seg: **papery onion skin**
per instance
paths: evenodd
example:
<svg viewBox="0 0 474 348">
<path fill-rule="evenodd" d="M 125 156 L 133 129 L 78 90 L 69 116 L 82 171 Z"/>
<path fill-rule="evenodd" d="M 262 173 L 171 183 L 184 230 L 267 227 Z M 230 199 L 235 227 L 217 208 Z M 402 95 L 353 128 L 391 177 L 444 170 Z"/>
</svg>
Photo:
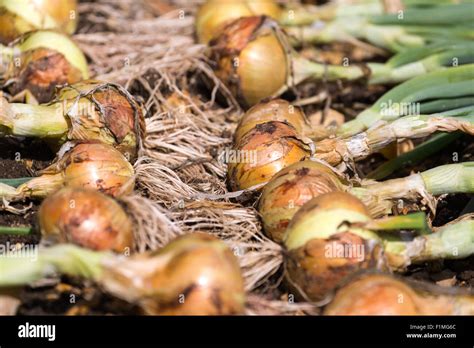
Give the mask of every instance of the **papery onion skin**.
<svg viewBox="0 0 474 348">
<path fill-rule="evenodd" d="M 81 143 L 75 145 L 64 153 L 50 166 L 40 172 L 40 176 L 32 179 L 17 188 L 17 194 L 19 198 L 31 197 L 34 198 L 44 198 L 58 190 L 64 186 L 91 189 L 96 190 L 111 196 L 116 197 L 128 194 L 132 192 L 135 184 L 134 171 L 133 167 L 123 155 L 117 150 L 109 145 L 98 143 Z"/>
<path fill-rule="evenodd" d="M 290 72 L 288 55 L 280 39 L 275 33 L 276 23 L 268 18 L 269 17 L 244 17 L 232 22 L 225 26 L 221 34 L 210 42 L 211 52 L 211 58 L 216 64 L 215 73 L 237 98 L 242 105 L 247 107 L 255 104 L 276 93 L 286 85 Z"/>
<path fill-rule="evenodd" d="M 294 127 L 299 134 L 303 134 L 309 126 L 308 122 L 302 110 L 298 107 L 291 105 L 288 101 L 281 99 L 275 99 L 267 102 L 261 102 L 255 105 L 248 110 L 241 119 L 237 128 L 234 134 L 234 142 L 237 144 L 244 135 L 258 124 L 274 121 L 285 122 Z"/>
<path fill-rule="evenodd" d="M 76 0 L 0 0 L 0 33 L 0 43 L 7 44 L 11 42 L 23 34 L 30 31 L 40 29 L 54 29 L 67 34 L 72 34 L 76 29 L 78 16 Z"/>
<path fill-rule="evenodd" d="M 128 92 L 118 85 L 92 80 L 87 80 L 61 89 L 58 94 L 56 104 L 70 121 L 71 125 L 68 135 L 68 140 L 99 141 L 113 145 L 132 162 L 137 156 L 146 131 L 144 117 L 141 107 Z M 78 104 L 80 108 L 77 112 L 73 111 Z"/>
<path fill-rule="evenodd" d="M 123 208 L 113 199 L 97 191 L 79 188 L 64 188 L 43 200 L 38 213 L 40 229 L 44 237 L 52 236 L 62 243 L 73 243 L 92 250 L 111 250 L 121 253 L 132 251 L 133 246 L 133 225 Z"/>
<path fill-rule="evenodd" d="M 370 219 L 367 208 L 356 198 L 346 193 L 338 192 L 333 192 L 318 196 L 305 204 L 295 215 L 290 223 L 284 236 L 284 240 L 287 250 L 286 279 L 291 290 L 299 297 L 307 300 L 316 301 L 324 300 L 346 277 L 361 270 L 374 269 L 387 270 L 388 268 L 383 257 L 383 249 L 376 234 L 346 225 L 347 222 L 364 222 Z"/>
<path fill-rule="evenodd" d="M 66 36 L 56 32 L 42 30 L 42 31 L 31 32 L 24 35 L 12 43 L 11 48 L 16 55 L 12 56 L 4 74 L 1 78 L 8 87 L 10 94 L 15 95 L 26 90 L 32 93 L 32 94 L 40 104 L 51 101 L 55 93 L 57 86 L 61 86 L 67 84 L 72 84 L 89 78 L 89 74 L 86 59 L 82 52 L 73 41 Z M 18 56 L 15 52 L 19 52 Z"/>
<path fill-rule="evenodd" d="M 403 282 L 388 275 L 378 274 L 366 274 L 340 288 L 331 302 L 324 310 L 324 315 L 463 315 L 472 315 L 474 312 L 474 299 L 472 295 L 455 294 L 451 295 L 424 291 L 418 292 L 411 286 Z"/>
<path fill-rule="evenodd" d="M 245 295 L 243 278 L 237 259 L 230 249 L 221 241 L 209 235 L 202 233 L 193 233 L 175 239 L 162 249 L 158 251 L 135 255 L 121 265 L 112 264 L 101 283 L 110 293 L 115 294 L 131 302 L 138 302 L 145 314 L 152 315 L 227 315 L 242 314 L 244 310 Z"/>
<path fill-rule="evenodd" d="M 234 190 L 238 190 L 247 189 L 267 182 L 278 172 L 282 169 L 293 163 L 309 158 L 311 152 L 307 145 L 302 141 L 294 128 L 286 123 L 273 121 L 257 125 L 243 137 L 239 143 L 234 147 L 234 151 L 238 151 L 246 160 L 236 161 L 228 164 L 228 180 L 230 187 Z"/>
<path fill-rule="evenodd" d="M 210 0 L 203 4 L 199 9 L 196 15 L 196 32 L 199 43 L 206 44 L 229 22 L 238 18 L 259 15 L 266 15 L 273 18 L 278 19 L 282 10 L 273 0 Z"/>
<path fill-rule="evenodd" d="M 307 202 L 313 198 L 323 194 L 335 191 L 343 191 L 342 178 L 337 177 L 335 173 L 328 167 L 320 163 L 309 160 L 295 163 L 283 169 L 275 175 L 263 189 L 259 202 L 258 209 L 262 220 L 265 233 L 274 241 L 280 243 L 283 241 L 283 236 L 290 221 L 298 210 Z"/>
</svg>

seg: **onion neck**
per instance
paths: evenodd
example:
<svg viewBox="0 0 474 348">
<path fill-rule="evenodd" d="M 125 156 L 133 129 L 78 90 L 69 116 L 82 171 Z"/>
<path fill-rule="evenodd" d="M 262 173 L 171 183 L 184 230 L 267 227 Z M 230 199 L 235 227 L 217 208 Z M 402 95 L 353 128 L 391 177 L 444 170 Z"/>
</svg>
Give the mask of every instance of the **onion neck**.
<svg viewBox="0 0 474 348">
<path fill-rule="evenodd" d="M 69 126 L 60 107 L 56 104 L 48 105 L 33 105 L 18 103 L 9 103 L 4 99 L 0 99 L 0 134 L 4 133 L 17 136 L 48 138 L 61 138 L 65 136 L 68 131 Z"/>
<path fill-rule="evenodd" d="M 14 51 L 12 48 L 2 45 L 0 45 L 0 81 L 5 79 L 6 75 L 8 71 L 8 67 L 9 67 L 14 55 Z"/>
<path fill-rule="evenodd" d="M 63 186 L 64 182 L 63 173 L 58 173 L 56 174 L 45 174 L 35 178 L 31 179 L 24 184 L 20 185 L 16 190 L 16 194 L 14 198 L 18 199 L 29 198 L 42 198 L 46 197 L 55 192 Z"/>
</svg>

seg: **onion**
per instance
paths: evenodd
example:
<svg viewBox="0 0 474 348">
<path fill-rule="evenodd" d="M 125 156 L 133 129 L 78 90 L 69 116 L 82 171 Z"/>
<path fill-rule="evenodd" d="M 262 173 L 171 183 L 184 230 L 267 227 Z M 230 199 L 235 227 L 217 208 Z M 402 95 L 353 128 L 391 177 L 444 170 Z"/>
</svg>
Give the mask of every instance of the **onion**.
<svg viewBox="0 0 474 348">
<path fill-rule="evenodd" d="M 266 98 L 280 94 L 290 86 L 311 78 L 318 80 L 325 78 L 330 79 L 360 79 L 367 73 L 359 66 L 328 66 L 312 62 L 304 58 L 291 49 L 286 36 L 276 22 L 265 16 L 238 18 L 224 27 L 220 35 L 215 37 L 210 43 L 210 57 L 216 63 L 215 73 L 221 79 L 243 106 L 251 106 Z"/>
<path fill-rule="evenodd" d="M 7 47 L 0 47 L 2 55 L 1 61 L 6 71 L 2 71 L 0 77 L 9 92 L 14 95 L 26 90 L 32 93 L 39 103 L 51 101 L 57 85 L 72 84 L 89 78 L 87 63 L 85 56 L 76 44 L 65 35 L 56 32 L 43 30 L 27 33 Z"/>
<path fill-rule="evenodd" d="M 17 194 L 16 198 L 23 198 L 27 197 L 38 198 L 43 198 L 53 193 L 64 186 L 94 189 L 112 196 L 119 196 L 133 192 L 134 186 L 134 169 L 124 156 L 118 151 L 112 147 L 104 144 L 96 143 L 80 143 L 60 156 L 52 165 L 42 171 L 40 176 L 32 179 L 16 188 Z"/>
<path fill-rule="evenodd" d="M 117 252 L 128 252 L 133 246 L 133 227 L 130 219 L 122 207 L 113 199 L 94 190 L 71 187 L 62 189 L 46 198 L 41 204 L 38 215 L 41 232 L 45 237 L 53 236 L 60 242 L 70 242 L 94 250 L 113 250 Z"/>
<path fill-rule="evenodd" d="M 347 223 L 362 223 L 370 221 L 370 215 L 363 203 L 350 194 L 339 192 L 333 192 L 318 196 L 305 204 L 293 217 L 284 236 L 284 244 L 287 250 L 286 278 L 291 289 L 298 295 L 306 300 L 319 301 L 324 299 L 344 278 L 360 270 L 371 269 L 386 270 L 381 242 L 377 234 L 363 228 L 353 226 Z"/>
<path fill-rule="evenodd" d="M 371 274 L 362 276 L 343 287 L 337 292 L 333 300 L 325 309 L 324 315 L 474 315 L 474 297 L 471 295 L 451 293 L 452 294 L 443 293 L 441 289 L 433 287 L 426 289 L 418 289 L 388 275 L 376 274 Z"/>
<path fill-rule="evenodd" d="M 24 33 L 38 29 L 54 29 L 69 34 L 74 33 L 77 25 L 77 0 L 0 0 L 0 43 L 9 43 Z"/>
<path fill-rule="evenodd" d="M 230 186 L 233 190 L 239 190 L 252 188 L 264 184 L 270 180 L 272 176 L 290 164 L 303 160 L 309 157 L 311 153 L 310 149 L 299 136 L 295 128 L 288 124 L 281 122 L 273 121 L 268 123 L 257 124 L 253 129 L 246 133 L 238 143 L 234 147 L 235 159 L 228 164 L 228 179 Z"/>
<path fill-rule="evenodd" d="M 40 248 L 33 263 L 31 258 L 25 257 L 12 258 L 0 256 L 0 288 L 29 284 L 42 278 L 52 272 L 95 280 L 110 294 L 140 306 L 145 314 L 156 315 L 230 315 L 243 313 L 245 300 L 244 282 L 238 262 L 233 252 L 221 241 L 207 234 L 195 233 L 176 238 L 161 250 L 136 254 L 126 257 L 102 251 L 93 251 L 69 244 L 61 244 L 46 248 Z"/>
<path fill-rule="evenodd" d="M 103 143 L 113 145 L 131 161 L 136 158 L 145 132 L 145 124 L 142 109 L 129 93 L 119 85 L 92 80 L 88 80 L 64 87 L 58 91 L 56 101 L 50 104 L 34 105 L 15 103 L 9 103 L 5 100 L 0 100 L 0 136 L 4 127 L 5 133 L 20 136 L 45 138 L 57 146 L 69 140 L 74 141 L 99 141 Z"/>
<path fill-rule="evenodd" d="M 203 233 L 196 233 L 177 238 L 158 252 L 136 255 L 132 258 L 117 264 L 113 263 L 107 268 L 104 279 L 100 281 L 109 292 L 130 302 L 138 302 L 147 315 L 222 315 L 239 314 L 243 312 L 244 300 L 244 284 L 239 265 L 236 258 L 232 252 L 222 241 Z"/>
<path fill-rule="evenodd" d="M 276 19 L 280 16 L 281 8 L 272 0 L 261 0 L 257 1 L 253 0 L 208 0 L 204 5 L 200 7 L 196 15 L 196 30 L 198 41 L 201 43 L 207 44 L 223 26 L 231 21 L 241 17 L 245 17 L 259 15 L 266 15 Z"/>
<path fill-rule="evenodd" d="M 263 222 L 263 227 L 266 234 L 273 240 L 277 242 L 282 242 L 283 235 L 290 221 L 298 210 L 307 202 L 317 196 L 334 191 L 343 191 L 344 187 L 343 183 L 343 179 L 338 177 L 330 168 L 320 163 L 309 160 L 295 163 L 278 172 L 263 189 L 258 208 L 260 214 Z"/>
<path fill-rule="evenodd" d="M 294 127 L 298 134 L 304 134 L 309 131 L 310 126 L 303 111 L 299 108 L 292 105 L 287 101 L 282 99 L 275 99 L 267 102 L 261 102 L 255 105 L 248 110 L 241 119 L 237 128 L 234 134 L 234 142 L 238 143 L 244 135 L 256 126 L 256 125 L 272 121 L 284 122 L 289 124 Z"/>
</svg>

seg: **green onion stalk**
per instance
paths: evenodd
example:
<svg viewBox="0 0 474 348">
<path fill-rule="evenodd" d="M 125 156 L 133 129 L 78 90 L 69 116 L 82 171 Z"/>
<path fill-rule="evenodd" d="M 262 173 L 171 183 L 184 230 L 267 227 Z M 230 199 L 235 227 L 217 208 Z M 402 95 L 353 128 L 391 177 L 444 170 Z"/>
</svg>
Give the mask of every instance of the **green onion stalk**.
<svg viewBox="0 0 474 348">
<path fill-rule="evenodd" d="M 30 93 L 26 96 L 33 96 L 36 101 L 41 103 L 48 102 L 53 98 L 56 86 L 75 83 L 89 78 L 87 63 L 85 56 L 76 44 L 65 35 L 54 31 L 40 30 L 25 34 L 7 46 L 0 45 L 0 85 L 13 96 L 22 93 Z"/>
<path fill-rule="evenodd" d="M 231 22 L 221 30 L 220 35 L 216 36 L 210 43 L 209 53 L 212 60 L 216 63 L 215 70 L 216 74 L 226 85 L 242 105 L 249 107 L 257 103 L 263 99 L 281 94 L 289 88 L 307 80 L 359 80 L 365 78 L 371 83 L 397 83 L 433 71 L 441 70 L 448 66 L 467 64 L 473 62 L 474 46 L 470 43 L 447 43 L 434 45 L 427 48 L 425 52 L 414 51 L 401 54 L 386 64 L 370 63 L 365 66 L 361 65 L 327 65 L 314 62 L 303 57 L 290 47 L 289 39 L 276 22 L 267 17 L 259 16 L 241 18 Z"/>
<path fill-rule="evenodd" d="M 0 43 L 6 44 L 11 42 L 23 34 L 34 30 L 43 29 L 50 29 L 68 34 L 73 34 L 76 28 L 78 19 L 77 4 L 77 0 L 0 0 L 0 23 L 3 23 L 0 27 Z"/>
<path fill-rule="evenodd" d="M 145 124 L 142 109 L 129 92 L 119 85 L 91 80 L 87 80 L 61 88 L 57 93 L 54 101 L 48 104 L 34 105 L 19 103 L 10 103 L 4 98 L 0 98 L 0 136 L 12 135 L 17 136 L 43 138 L 51 144 L 55 150 L 68 141 L 96 141 L 111 145 L 115 147 L 132 161 L 137 157 L 145 132 Z"/>
<path fill-rule="evenodd" d="M 472 90 L 472 81 L 474 78 L 474 64 L 469 64 L 433 72 L 411 79 L 395 87 L 386 93 L 381 97 L 369 108 L 360 113 L 355 119 L 345 123 L 338 129 L 337 134 L 342 137 L 347 137 L 356 134 L 365 130 L 380 120 L 394 120 L 402 116 L 418 114 L 428 114 L 446 111 L 472 105 L 474 98 L 474 94 Z"/>
<path fill-rule="evenodd" d="M 472 235 L 472 224 L 464 222 L 453 224 L 433 233 L 421 235 L 409 242 L 399 242 L 398 249 L 383 238 L 380 232 L 384 231 L 406 229 L 419 229 L 426 231 L 426 218 L 423 213 L 386 217 L 379 220 L 371 218 L 367 209 L 361 201 L 348 193 L 330 192 L 309 200 L 294 216 L 283 235 L 283 241 L 286 251 L 285 275 L 291 290 L 304 299 L 312 301 L 321 301 L 347 277 L 363 270 L 372 270 L 385 271 L 399 269 L 398 265 L 390 262 L 398 256 L 402 257 L 406 264 L 423 260 L 443 258 L 462 258 L 474 254 Z M 448 254 L 454 247 L 463 248 L 456 254 Z M 386 258 L 385 251 L 387 247 L 390 251 L 390 257 Z M 418 244 L 418 248 L 411 247 Z"/>
<path fill-rule="evenodd" d="M 207 0 L 199 9 L 196 15 L 196 34 L 197 38 L 200 43 L 206 44 L 227 24 L 231 21 L 243 17 L 265 15 L 270 17 L 283 26 L 299 26 L 308 25 L 316 21 L 321 20 L 328 21 L 336 19 L 343 19 L 352 17 L 365 18 L 383 14 L 385 11 L 382 1 L 376 0 L 369 0 L 353 2 L 333 1 L 321 6 L 303 5 L 293 4 L 295 3 L 285 4 L 282 8 L 275 0 Z M 436 5 L 443 5 L 457 2 L 454 0 L 442 0 L 435 3 L 423 3 L 424 8 L 430 7 L 434 8 Z M 418 1 L 407 0 L 402 3 L 407 8 L 415 8 L 421 5 Z M 444 10 L 440 6 L 436 6 L 439 10 Z"/>
<path fill-rule="evenodd" d="M 401 178 L 378 182 L 367 180 L 360 182 L 353 182 L 335 172 L 332 168 L 321 162 L 306 160 L 291 164 L 276 174 L 264 187 L 258 205 L 258 210 L 262 219 L 264 231 L 274 241 L 281 242 L 286 229 L 291 220 L 304 204 L 310 200 L 323 194 L 334 192 L 347 192 L 361 199 L 372 217 L 380 217 L 391 213 L 394 208 L 402 201 L 408 203 L 419 203 L 421 199 L 434 211 L 436 202 L 433 196 L 452 193 L 474 193 L 474 164 L 470 162 L 440 166 L 426 171 Z"/>
<path fill-rule="evenodd" d="M 404 271 L 410 264 L 417 264 L 438 259 L 459 259 L 468 257 L 474 254 L 474 214 L 461 217 L 459 220 L 436 229 L 432 233 L 419 236 L 410 241 L 402 241 L 394 239 L 389 239 L 384 241 L 384 246 L 385 254 L 392 269 L 398 271 Z"/>
<path fill-rule="evenodd" d="M 325 23 L 320 21 L 309 26 L 298 28 L 286 28 L 287 32 L 291 35 L 296 43 L 308 42 L 315 43 L 327 43 L 337 41 L 346 41 L 351 42 L 357 39 L 361 39 L 379 47 L 387 49 L 393 52 L 399 52 L 412 47 L 421 47 L 431 43 L 463 39 L 468 40 L 474 37 L 474 32 L 470 24 L 474 19 L 471 3 L 446 5 L 441 7 L 419 8 L 406 9 L 400 14 L 388 14 L 370 17 L 357 16 L 348 16 Z"/>
<path fill-rule="evenodd" d="M 365 158 L 374 153 L 378 152 L 390 144 L 400 139 L 413 139 L 426 137 L 436 132 L 444 132 L 448 133 L 453 132 L 460 131 L 470 135 L 474 135 L 474 111 L 473 107 L 467 107 L 456 110 L 459 114 L 468 113 L 468 116 L 464 116 L 450 117 L 438 115 L 421 115 L 405 116 L 391 122 L 385 121 L 379 121 L 372 126 L 366 131 L 347 138 L 329 138 L 315 143 L 315 151 L 314 156 L 325 161 L 332 166 L 336 166 L 343 162 L 360 160 Z"/>
<path fill-rule="evenodd" d="M 133 225 L 131 219 L 120 204 L 112 198 L 94 190 L 75 187 L 66 187 L 50 195 L 42 202 L 38 212 L 38 225 L 42 236 L 52 242 L 71 243 L 93 250 L 112 250 L 119 253 L 129 253 L 133 248 Z M 28 235 L 33 231 L 34 227 L 14 227 L 0 226 L 0 234 L 17 235 Z"/>
<path fill-rule="evenodd" d="M 138 254 L 127 257 L 104 251 L 93 251 L 69 244 L 61 244 L 51 247 L 41 247 L 28 255 L 24 253 L 17 255 L 4 254 L 0 256 L 0 287 L 6 287 L 27 285 L 51 275 L 62 274 L 90 279 L 96 282 L 108 293 L 139 306 L 146 315 L 230 315 L 243 313 L 245 300 L 244 284 L 237 258 L 222 241 L 203 233 L 194 233 L 177 238 L 160 250 Z"/>
<path fill-rule="evenodd" d="M 125 156 L 113 147 L 100 143 L 67 143 L 61 149 L 57 159 L 48 167 L 41 171 L 37 177 L 17 178 L 13 180 L 9 179 L 0 179 L 0 199 L 5 199 L 11 201 L 23 200 L 27 198 L 36 199 L 42 199 L 54 193 L 63 187 L 75 187 L 96 190 L 115 197 L 128 194 L 133 191 L 135 180 L 134 169 Z M 21 184 L 16 188 L 5 183 L 12 183 Z"/>
</svg>

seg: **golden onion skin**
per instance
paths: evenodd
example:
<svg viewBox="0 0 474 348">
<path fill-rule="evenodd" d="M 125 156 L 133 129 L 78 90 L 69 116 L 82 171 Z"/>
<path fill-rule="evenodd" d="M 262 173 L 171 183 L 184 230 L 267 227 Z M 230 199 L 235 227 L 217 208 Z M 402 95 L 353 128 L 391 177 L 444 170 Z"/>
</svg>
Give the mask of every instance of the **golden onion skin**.
<svg viewBox="0 0 474 348">
<path fill-rule="evenodd" d="M 146 130 L 143 112 L 141 108 L 131 95 L 119 85 L 92 80 L 87 80 L 62 88 L 57 95 L 56 105 L 70 121 L 71 126 L 67 136 L 68 140 L 89 141 L 99 141 L 112 145 L 125 155 L 131 162 L 138 156 L 138 152 L 145 135 Z"/>
<path fill-rule="evenodd" d="M 39 103 L 45 103 L 52 100 L 58 86 L 75 83 L 89 78 L 89 74 L 86 59 L 83 53 L 75 43 L 65 35 L 51 31 L 41 30 L 22 35 L 19 39 L 14 41 L 10 46 L 15 55 L 10 58 L 4 72 L 0 78 L 3 82 L 11 95 L 15 95 L 27 90 L 32 94 Z"/>
<path fill-rule="evenodd" d="M 259 202 L 258 209 L 262 220 L 265 233 L 274 241 L 280 243 L 283 241 L 283 236 L 290 221 L 298 210 L 307 202 L 313 198 L 323 194 L 335 191 L 343 191 L 343 185 L 340 178 L 328 167 L 320 163 L 309 160 L 295 163 L 279 171 L 263 189 Z"/>
<path fill-rule="evenodd" d="M 201 233 L 194 233 L 179 237 L 159 251 L 140 254 L 135 255 L 124 263 L 122 267 L 113 264 L 105 274 L 102 283 L 110 293 L 117 294 L 130 302 L 137 302 L 146 314 L 151 315 L 231 315 L 243 313 L 245 300 L 244 283 L 238 262 L 232 251 L 221 241 L 207 234 Z"/>
<path fill-rule="evenodd" d="M 278 20 L 282 9 L 272 0 L 208 0 L 199 9 L 196 15 L 196 32 L 199 43 L 207 44 L 226 24 L 233 20 L 243 17 L 261 15 L 265 15 Z"/>
<path fill-rule="evenodd" d="M 431 288 L 429 292 L 421 287 L 419 289 L 389 275 L 379 274 L 365 274 L 353 280 L 339 289 L 331 302 L 324 310 L 324 315 L 472 315 L 474 311 L 474 297 L 470 295 L 437 292 L 435 288 Z"/>
<path fill-rule="evenodd" d="M 278 172 L 289 165 L 303 160 L 307 158 L 311 155 L 310 149 L 300 138 L 294 127 L 285 123 L 273 121 L 257 125 L 244 136 L 238 144 L 234 147 L 234 151 L 245 156 L 243 161 L 235 161 L 228 164 L 228 180 L 230 187 L 234 190 L 238 190 L 247 189 L 267 182 Z"/>
<path fill-rule="evenodd" d="M 369 220 L 369 214 L 365 206 L 356 198 L 346 193 L 338 192 L 331 192 L 314 198 L 305 204 L 294 216 L 287 229 L 284 240 L 287 251 L 285 275 L 289 288 L 299 297 L 307 300 L 316 301 L 324 300 L 342 281 L 350 275 L 362 270 L 373 269 L 387 270 L 388 268 L 383 257 L 383 249 L 375 234 L 345 225 L 346 222 L 363 222 Z M 343 250 L 352 250 L 352 254 L 345 254 Z"/>
<path fill-rule="evenodd" d="M 40 228 L 43 236 L 47 237 L 52 236 L 62 243 L 72 243 L 93 250 L 112 250 L 119 253 L 128 252 L 133 248 L 133 227 L 130 219 L 122 207 L 112 198 L 93 190 L 78 188 L 64 188 L 45 199 L 41 204 L 38 215 Z"/>
<path fill-rule="evenodd" d="M 76 31 L 78 16 L 76 0 L 0 0 L 0 43 L 7 44 L 11 42 L 23 34 L 27 32 L 39 29 L 53 29 L 68 34 L 72 34 Z"/>
<path fill-rule="evenodd" d="M 221 79 L 243 106 L 248 107 L 254 105 L 264 99 L 273 95 L 286 85 L 290 71 L 288 55 L 281 40 L 276 34 L 277 24 L 269 18 L 264 16 L 260 17 L 245 17 L 235 20 L 224 27 L 222 33 L 210 42 L 210 57 L 216 64 L 215 73 Z"/>
<path fill-rule="evenodd" d="M 44 175 L 61 173 L 63 180 L 65 186 L 93 189 L 115 197 L 131 193 L 134 187 L 134 170 L 132 166 L 122 154 L 114 148 L 108 145 L 99 143 L 79 143 L 67 152 L 52 165 L 41 172 Z"/>
<path fill-rule="evenodd" d="M 308 127 L 310 127 L 306 117 L 301 109 L 292 105 L 288 101 L 281 99 L 276 99 L 266 102 L 261 102 L 255 105 L 248 110 L 241 119 L 237 128 L 234 134 L 234 142 L 238 143 L 243 136 L 257 125 L 271 121 L 278 121 L 287 123 L 294 127 L 299 134 L 304 134 Z"/>
</svg>

